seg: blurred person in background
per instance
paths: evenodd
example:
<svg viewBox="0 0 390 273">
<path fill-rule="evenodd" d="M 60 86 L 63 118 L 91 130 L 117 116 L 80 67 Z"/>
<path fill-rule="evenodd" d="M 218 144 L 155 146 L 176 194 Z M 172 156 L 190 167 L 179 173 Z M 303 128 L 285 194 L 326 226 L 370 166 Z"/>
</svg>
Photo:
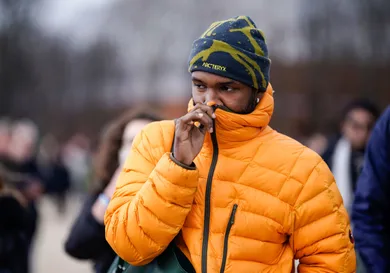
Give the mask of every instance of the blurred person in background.
<svg viewBox="0 0 390 273">
<path fill-rule="evenodd" d="M 390 105 L 380 118 L 374 128 L 368 144 L 362 173 L 358 180 L 353 207 L 352 216 L 354 227 L 354 233 L 356 241 L 356 246 L 367 268 L 367 272 L 372 273 L 386 273 L 390 272 L 390 191 Z"/>
<path fill-rule="evenodd" d="M 60 146 L 58 142 L 53 135 L 47 133 L 42 139 L 39 148 L 37 159 L 37 165 L 45 186 L 45 193 L 52 197 L 53 197 L 58 209 L 58 212 L 61 214 L 65 213 L 66 205 L 66 196 L 68 191 L 70 187 L 70 178 L 69 173 L 62 161 L 60 155 Z"/>
<path fill-rule="evenodd" d="M 115 188 L 117 177 L 117 170 L 123 164 L 130 149 L 134 138 L 141 130 L 146 125 L 151 122 L 159 120 L 158 116 L 151 113 L 137 110 L 132 110 L 125 113 L 112 121 L 103 133 L 98 149 L 95 160 L 94 169 L 94 179 L 91 186 L 91 191 L 86 200 L 80 213 L 75 222 L 65 243 L 65 249 L 68 254 L 79 259 L 88 259 L 94 261 L 94 270 L 98 273 L 106 273 L 108 269 L 115 257 L 115 253 L 106 241 L 103 221 L 106 208 Z"/>
<path fill-rule="evenodd" d="M 304 142 L 307 147 L 319 154 L 322 154 L 325 150 L 327 148 L 327 144 L 328 144 L 326 136 L 320 133 L 314 133 L 305 140 L 305 142 Z"/>
<path fill-rule="evenodd" d="M 333 173 L 348 212 L 350 212 L 354 196 L 357 181 L 362 169 L 365 149 L 374 124 L 378 117 L 380 112 L 376 105 L 365 99 L 358 99 L 348 104 L 344 110 L 340 128 L 340 133 L 328 142 L 328 145 L 322 156 L 324 160 L 328 165 Z"/>
<path fill-rule="evenodd" d="M 83 133 L 77 133 L 71 137 L 64 146 L 61 156 L 62 157 L 62 161 L 69 172 L 70 176 L 71 183 L 71 187 L 75 190 L 84 192 L 86 183 L 88 179 L 90 173 L 91 161 L 90 140 Z"/>
<path fill-rule="evenodd" d="M 0 273 L 24 273 L 28 272 L 28 253 L 29 249 L 28 240 L 26 232 L 26 229 L 28 225 L 27 220 L 27 209 L 26 211 L 27 202 L 20 192 L 14 189 L 11 189 L 6 186 L 5 176 L 0 169 Z"/>
<path fill-rule="evenodd" d="M 27 119 L 15 121 L 11 127 L 11 134 L 6 157 L 2 161 L 2 166 L 4 170 L 6 178 L 13 186 L 21 192 L 26 199 L 28 203 L 27 207 L 28 211 L 28 238 L 30 249 L 31 250 L 34 237 L 35 236 L 38 224 L 38 211 L 36 206 L 36 202 L 42 194 L 44 189 L 41 176 L 38 170 L 36 162 L 36 152 L 39 134 L 37 126 L 31 121 Z"/>
<path fill-rule="evenodd" d="M 38 225 L 38 212 L 36 202 L 40 197 L 44 190 L 42 179 L 37 167 L 36 160 L 36 152 L 39 135 L 38 129 L 35 123 L 27 119 L 24 119 L 13 122 L 10 128 L 10 138 L 6 154 L 1 163 L 2 168 L 5 178 L 11 186 L 21 192 L 27 202 L 27 221 L 26 234 L 29 250 L 29 263 L 31 263 L 31 254 L 33 243 Z"/>
<path fill-rule="evenodd" d="M 368 100 L 363 99 L 359 99 L 352 102 L 344 109 L 340 133 L 336 138 L 328 142 L 328 146 L 322 156 L 332 171 L 343 199 L 344 204 L 349 214 L 351 213 L 352 205 L 355 193 L 357 181 L 362 170 L 364 159 L 365 149 L 373 127 L 380 114 L 380 110 L 372 103 Z M 363 262 L 361 260 L 359 251 L 357 251 L 357 272 L 362 273 L 366 272 Z"/>
<path fill-rule="evenodd" d="M 8 150 L 8 146 L 10 142 L 11 133 L 10 128 L 10 124 L 9 120 L 5 118 L 1 118 L 0 121 L 0 164 L 7 156 Z"/>
<path fill-rule="evenodd" d="M 105 214 L 106 236 L 107 240 L 118 255 L 133 266 L 153 266 L 170 259 L 177 272 L 269 272 L 288 273 L 293 272 L 293 259 L 300 260 L 298 272 L 327 272 L 350 273 L 355 272 L 355 256 L 347 213 L 342 204 L 342 199 L 329 169 L 321 157 L 296 141 L 271 129 L 269 124 L 274 108 L 273 90 L 269 80 L 270 61 L 264 36 L 248 16 L 241 16 L 213 23 L 193 45 L 189 63 L 189 70 L 192 76 L 192 98 L 188 105 L 188 113 L 178 119 L 153 123 L 145 127 L 135 139 L 131 151 L 119 176 L 115 191 Z"/>
</svg>

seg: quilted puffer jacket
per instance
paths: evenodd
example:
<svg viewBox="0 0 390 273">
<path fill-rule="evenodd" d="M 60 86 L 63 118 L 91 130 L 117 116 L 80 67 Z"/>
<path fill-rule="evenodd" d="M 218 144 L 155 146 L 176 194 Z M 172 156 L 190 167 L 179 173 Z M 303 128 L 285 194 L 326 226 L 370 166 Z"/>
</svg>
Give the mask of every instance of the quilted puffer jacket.
<svg viewBox="0 0 390 273">
<path fill-rule="evenodd" d="M 348 217 L 334 179 L 327 166 L 319 156 L 294 140 L 275 131 L 268 126 L 274 108 L 272 87 L 268 89 L 252 114 L 240 115 L 217 108 L 214 133 L 207 135 L 203 148 L 194 161 L 196 167 L 186 168 L 177 163 L 170 153 L 174 134 L 174 121 L 165 121 L 150 124 L 137 136 L 119 179 L 116 190 L 105 214 L 106 238 L 117 254 L 133 265 L 147 264 L 164 251 L 173 239 L 192 264 L 198 273 L 233 272 L 267 272 L 288 273 L 293 272 L 293 259 L 300 259 L 299 272 L 326 272 L 345 273 L 355 272 L 355 255 Z"/>
</svg>

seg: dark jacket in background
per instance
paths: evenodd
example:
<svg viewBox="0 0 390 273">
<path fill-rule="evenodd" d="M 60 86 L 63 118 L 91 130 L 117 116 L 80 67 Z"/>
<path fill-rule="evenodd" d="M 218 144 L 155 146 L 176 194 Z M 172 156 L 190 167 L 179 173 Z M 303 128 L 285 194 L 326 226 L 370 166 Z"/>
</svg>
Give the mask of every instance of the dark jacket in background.
<svg viewBox="0 0 390 273">
<path fill-rule="evenodd" d="M 70 186 L 70 176 L 68 171 L 62 163 L 58 162 L 59 163 L 53 163 L 47 166 L 39 166 L 39 172 L 42 177 L 45 188 L 45 193 L 50 194 L 63 194 L 69 190 Z"/>
<path fill-rule="evenodd" d="M 356 245 L 367 268 L 369 273 L 386 273 L 390 272 L 390 107 L 388 107 L 377 123 L 370 138 L 367 148 L 363 170 L 358 182 L 355 197 L 352 216 L 353 220 Z"/>
<path fill-rule="evenodd" d="M 28 273 L 28 256 L 29 244 L 26 231 L 27 223 L 27 213 L 24 207 L 12 196 L 1 195 L 0 198 L 0 273 L 4 272 L 17 273 Z"/>
<path fill-rule="evenodd" d="M 43 181 L 38 169 L 35 158 L 24 162 L 15 162 L 7 158 L 2 158 L 1 161 L 2 166 L 11 176 L 8 180 L 12 188 L 22 191 L 31 183 L 30 179 L 38 180 L 40 184 Z M 29 243 L 30 249 L 33 243 L 36 231 L 38 227 L 39 215 L 37 207 L 35 201 L 30 201 L 27 208 L 27 235 Z"/>
<path fill-rule="evenodd" d="M 106 273 L 116 256 L 115 252 L 114 252 L 106 241 L 105 236 L 105 230 L 104 225 L 97 222 L 91 213 L 91 209 L 99 194 L 88 196 L 81 211 L 72 227 L 71 231 L 65 243 L 65 250 L 69 255 L 79 259 L 88 259 L 93 261 L 95 272 L 100 273 Z"/>
</svg>

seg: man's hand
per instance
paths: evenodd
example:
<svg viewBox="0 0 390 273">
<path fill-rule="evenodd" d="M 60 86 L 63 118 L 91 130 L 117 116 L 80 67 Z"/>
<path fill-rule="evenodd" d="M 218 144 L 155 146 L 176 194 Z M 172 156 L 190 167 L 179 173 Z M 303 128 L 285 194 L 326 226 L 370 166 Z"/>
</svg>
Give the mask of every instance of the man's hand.
<svg viewBox="0 0 390 273">
<path fill-rule="evenodd" d="M 173 156 L 180 162 L 186 165 L 191 165 L 196 156 L 198 155 L 203 145 L 205 135 L 207 131 L 211 133 L 213 132 L 213 119 L 215 118 L 215 114 L 212 107 L 205 105 L 201 104 L 197 104 L 190 112 L 175 121 L 175 136 L 174 143 Z M 199 127 L 195 125 L 200 123 Z"/>
</svg>

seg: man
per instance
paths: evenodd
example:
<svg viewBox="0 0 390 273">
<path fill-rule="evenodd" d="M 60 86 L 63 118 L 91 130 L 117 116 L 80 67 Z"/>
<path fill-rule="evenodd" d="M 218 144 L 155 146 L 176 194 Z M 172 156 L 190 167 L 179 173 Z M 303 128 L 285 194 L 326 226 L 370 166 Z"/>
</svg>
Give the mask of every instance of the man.
<svg viewBox="0 0 390 273">
<path fill-rule="evenodd" d="M 44 190 L 41 175 L 38 170 L 36 163 L 35 154 L 36 144 L 38 141 L 39 134 L 37 126 L 32 122 L 28 120 L 21 120 L 12 124 L 9 143 L 6 155 L 0 162 L 0 168 L 3 172 L 7 181 L 15 188 L 20 191 L 28 203 L 27 205 L 26 238 L 28 242 L 29 250 L 29 259 L 32 263 L 31 256 L 31 252 L 33 248 L 34 240 L 38 226 L 39 218 L 38 211 L 36 203 Z"/>
<path fill-rule="evenodd" d="M 390 272 L 390 221 L 389 217 L 390 205 L 389 199 L 390 191 L 390 107 L 388 107 L 377 123 L 374 129 L 367 148 L 363 170 L 358 182 L 352 213 L 357 248 L 367 268 L 369 273 L 384 273 Z"/>
<path fill-rule="evenodd" d="M 0 251 L 0 272 L 24 273 L 28 272 L 28 243 L 26 239 L 26 231 L 27 223 L 26 225 L 27 212 L 25 207 L 26 201 L 22 195 L 17 191 L 6 186 L 6 182 L 3 174 L 3 170 L 0 170 Z"/>
<path fill-rule="evenodd" d="M 355 272 L 355 255 L 351 239 L 348 217 L 331 173 L 320 157 L 297 142 L 273 130 L 268 126 L 274 107 L 272 87 L 269 83 L 269 69 L 270 63 L 263 34 L 248 17 L 241 16 L 215 23 L 194 43 L 190 57 L 189 70 L 192 74 L 192 97 L 187 114 L 174 121 L 164 121 L 148 125 L 135 139 L 132 149 L 118 180 L 117 187 L 105 215 L 106 238 L 118 255 L 133 265 L 145 265 L 161 254 L 173 240 L 185 259 L 178 254 L 179 259 L 187 272 L 269 272 L 292 273 L 294 259 L 300 259 L 299 272 Z"/>
<path fill-rule="evenodd" d="M 348 212 L 350 213 L 356 187 L 357 181 L 362 169 L 365 149 L 373 127 L 380 114 L 380 112 L 374 104 L 367 100 L 363 99 L 359 99 L 351 102 L 345 109 L 341 125 L 341 134 L 333 141 L 331 141 L 326 150 L 322 156 L 324 160 L 328 165 L 333 173 L 344 202 Z"/>
</svg>

